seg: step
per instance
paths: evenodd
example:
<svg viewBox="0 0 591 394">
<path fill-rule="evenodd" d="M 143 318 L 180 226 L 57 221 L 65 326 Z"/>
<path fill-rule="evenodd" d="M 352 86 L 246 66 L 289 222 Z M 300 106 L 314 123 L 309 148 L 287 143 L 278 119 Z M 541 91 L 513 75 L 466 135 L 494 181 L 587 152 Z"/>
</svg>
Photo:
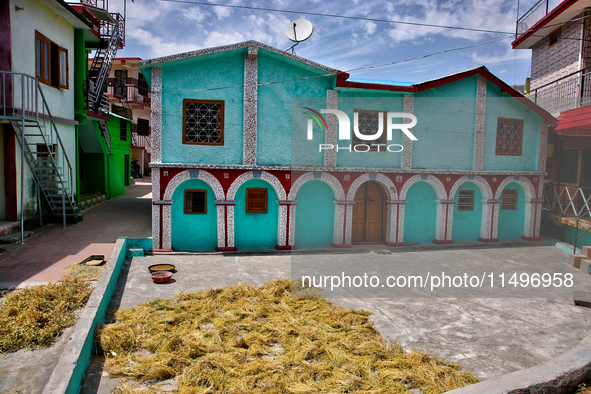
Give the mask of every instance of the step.
<svg viewBox="0 0 591 394">
<path fill-rule="evenodd" d="M 582 259 L 580 262 L 580 266 L 579 268 L 582 272 L 587 274 L 591 274 L 591 259 Z"/>
<path fill-rule="evenodd" d="M 573 266 L 574 268 L 579 269 L 581 265 L 581 260 L 586 260 L 589 258 L 585 255 L 581 254 L 569 254 L 569 259 L 568 261 L 569 265 Z"/>
<path fill-rule="evenodd" d="M 581 254 L 582 254 L 588 257 L 591 257 L 591 246 L 583 246 L 581 249 Z"/>
<path fill-rule="evenodd" d="M 13 244 L 21 241 L 21 233 L 19 232 L 14 232 L 0 237 L 0 244 Z M 25 231 L 24 234 L 24 238 L 26 239 L 35 234 L 31 231 Z"/>
</svg>

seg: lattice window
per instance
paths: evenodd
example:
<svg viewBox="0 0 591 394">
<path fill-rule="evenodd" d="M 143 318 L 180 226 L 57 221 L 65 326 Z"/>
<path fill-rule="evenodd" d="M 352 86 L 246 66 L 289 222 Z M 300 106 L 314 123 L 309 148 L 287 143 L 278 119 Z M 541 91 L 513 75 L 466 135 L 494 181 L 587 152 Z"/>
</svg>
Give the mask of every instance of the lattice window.
<svg viewBox="0 0 591 394">
<path fill-rule="evenodd" d="M 246 213 L 267 213 L 267 188 L 246 188 Z"/>
<path fill-rule="evenodd" d="M 213 145 L 223 145 L 224 113 L 224 101 L 184 100 L 183 143 L 188 144 Z"/>
<path fill-rule="evenodd" d="M 496 155 L 511 155 L 520 156 L 522 153 L 523 122 L 523 120 L 515 119 L 499 118 L 497 125 L 496 151 Z"/>
<path fill-rule="evenodd" d="M 371 151 L 385 151 L 385 147 L 372 146 L 372 144 L 385 144 L 387 135 L 386 130 L 386 125 L 385 112 L 381 112 L 358 110 L 353 111 L 358 114 L 358 128 L 360 133 L 364 135 L 373 135 L 377 133 L 379 126 L 379 117 L 382 116 L 383 126 L 383 133 L 378 139 L 370 140 L 365 140 L 359 139 L 353 131 L 353 145 L 356 146 L 362 144 L 368 145 Z M 358 149 L 363 150 L 368 148 L 362 147 Z"/>
<path fill-rule="evenodd" d="M 461 190 L 460 192 L 459 190 L 458 207 L 458 211 L 471 211 L 473 210 L 474 196 L 474 191 L 472 190 Z"/>
<path fill-rule="evenodd" d="M 184 213 L 187 214 L 207 214 L 207 194 L 205 190 L 185 190 Z"/>
<path fill-rule="evenodd" d="M 502 191 L 502 196 L 501 209 L 506 210 L 515 210 L 517 207 L 517 190 L 511 189 L 506 189 Z"/>
</svg>

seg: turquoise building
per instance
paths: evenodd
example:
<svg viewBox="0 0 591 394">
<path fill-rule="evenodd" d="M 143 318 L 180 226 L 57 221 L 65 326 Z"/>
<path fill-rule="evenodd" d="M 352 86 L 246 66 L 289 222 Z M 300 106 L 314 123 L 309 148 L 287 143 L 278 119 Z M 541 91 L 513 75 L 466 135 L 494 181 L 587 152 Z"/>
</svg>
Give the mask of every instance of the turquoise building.
<svg viewBox="0 0 591 394">
<path fill-rule="evenodd" d="M 482 67 L 429 81 L 408 85 L 355 80 L 345 73 L 255 41 L 246 42 L 148 60 L 138 63 L 152 90 L 152 120 L 153 240 L 154 250 L 206 250 L 231 251 L 239 249 L 268 248 L 286 249 L 321 246 L 346 247 L 362 243 L 395 246 L 418 243 L 491 242 L 510 239 L 538 240 L 539 234 L 548 127 L 557 120 Z"/>
</svg>

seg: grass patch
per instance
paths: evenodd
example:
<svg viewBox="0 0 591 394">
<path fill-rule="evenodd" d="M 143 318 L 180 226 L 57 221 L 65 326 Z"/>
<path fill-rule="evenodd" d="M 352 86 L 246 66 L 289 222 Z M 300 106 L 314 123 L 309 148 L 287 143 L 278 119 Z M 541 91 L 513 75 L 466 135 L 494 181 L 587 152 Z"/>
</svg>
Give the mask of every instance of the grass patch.
<svg viewBox="0 0 591 394">
<path fill-rule="evenodd" d="M 73 325 L 76 319 L 74 311 L 85 305 L 93 289 L 88 284 L 75 281 L 64 281 L 40 286 L 34 286 L 15 290 L 7 294 L 0 306 L 0 353 L 12 352 L 21 349 L 32 349 L 46 347 L 52 345 L 63 329 Z"/>
<path fill-rule="evenodd" d="M 132 309 L 119 309 L 114 323 L 100 327 L 96 336 L 106 356 L 105 367 L 111 375 L 134 379 L 127 382 L 148 383 L 151 391 L 158 392 L 157 385 L 165 380 L 174 382 L 178 393 L 406 393 L 411 388 L 421 388 L 425 394 L 440 393 L 479 381 L 472 375 L 462 371 L 459 366 L 419 351 L 406 352 L 396 344 L 390 344 L 380 337 L 369 320 L 369 311 L 349 310 L 330 303 L 324 298 L 291 298 L 290 280 L 276 280 L 258 288 L 242 285 L 189 294 L 180 293 L 172 300 L 156 299 Z M 119 389 L 119 393 L 135 393 L 134 387 L 126 384 Z"/>
</svg>

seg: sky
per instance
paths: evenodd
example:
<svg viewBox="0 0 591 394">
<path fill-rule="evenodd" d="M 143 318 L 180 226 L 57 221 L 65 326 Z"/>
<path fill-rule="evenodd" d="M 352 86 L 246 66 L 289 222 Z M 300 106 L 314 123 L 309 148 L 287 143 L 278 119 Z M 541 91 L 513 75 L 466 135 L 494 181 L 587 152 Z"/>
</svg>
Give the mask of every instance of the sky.
<svg viewBox="0 0 591 394">
<path fill-rule="evenodd" d="M 236 9 L 159 0 L 127 0 L 126 47 L 118 52 L 117 57 L 138 57 L 146 59 L 250 40 L 256 40 L 283 50 L 293 45 L 286 35 L 286 28 L 296 19 L 305 18 L 312 22 L 315 31 L 310 38 L 296 47 L 296 54 L 332 68 L 345 71 L 408 59 L 449 49 L 468 46 L 504 37 L 503 34 L 487 33 L 378 22 L 255 10 Z M 194 0 L 204 2 L 297 11 L 464 27 L 509 32 L 515 32 L 518 3 L 521 15 L 534 4 L 534 0 L 425 0 L 421 1 L 395 0 L 340 1 L 336 0 L 307 0 L 295 2 L 284 0 Z M 483 65 L 509 85 L 522 85 L 530 73 L 531 51 L 510 49 L 514 37 L 476 47 L 388 66 L 350 72 L 352 78 L 364 78 L 411 82 L 422 82 Z M 123 0 L 110 0 L 109 10 L 123 12 Z"/>
</svg>

